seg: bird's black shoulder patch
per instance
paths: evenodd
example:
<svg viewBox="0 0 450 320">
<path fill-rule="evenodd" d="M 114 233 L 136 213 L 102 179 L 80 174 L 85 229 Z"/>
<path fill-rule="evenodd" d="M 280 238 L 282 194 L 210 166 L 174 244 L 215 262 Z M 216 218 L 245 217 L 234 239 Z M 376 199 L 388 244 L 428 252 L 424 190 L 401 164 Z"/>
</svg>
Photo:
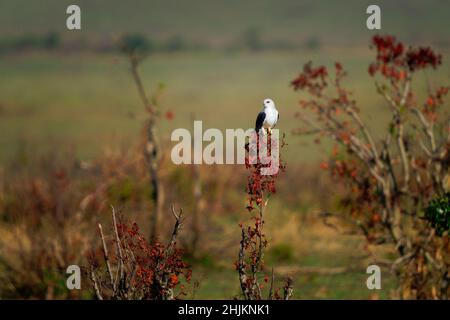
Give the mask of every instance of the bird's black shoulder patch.
<svg viewBox="0 0 450 320">
<path fill-rule="evenodd" d="M 265 112 L 260 112 L 257 117 L 255 127 L 255 131 L 258 132 L 262 127 L 264 123 L 266 116 Z"/>
</svg>

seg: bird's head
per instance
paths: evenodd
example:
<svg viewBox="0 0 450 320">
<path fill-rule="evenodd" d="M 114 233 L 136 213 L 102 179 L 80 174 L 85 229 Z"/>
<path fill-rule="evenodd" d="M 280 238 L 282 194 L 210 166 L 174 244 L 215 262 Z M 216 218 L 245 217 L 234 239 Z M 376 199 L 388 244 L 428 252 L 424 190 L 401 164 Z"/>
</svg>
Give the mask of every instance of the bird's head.
<svg viewBox="0 0 450 320">
<path fill-rule="evenodd" d="M 273 100 L 269 98 L 265 98 L 267 99 L 264 99 L 263 104 L 264 108 L 275 108 L 275 105 Z"/>
</svg>

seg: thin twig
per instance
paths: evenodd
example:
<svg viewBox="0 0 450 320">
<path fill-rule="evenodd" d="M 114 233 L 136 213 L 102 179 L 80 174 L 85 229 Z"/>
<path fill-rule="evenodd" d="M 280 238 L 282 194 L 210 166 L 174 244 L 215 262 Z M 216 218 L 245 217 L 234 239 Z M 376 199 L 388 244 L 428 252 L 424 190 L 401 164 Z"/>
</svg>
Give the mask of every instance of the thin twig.
<svg viewBox="0 0 450 320">
<path fill-rule="evenodd" d="M 289 300 L 291 297 L 293 293 L 293 279 L 290 277 L 288 277 L 288 278 L 285 285 L 284 290 L 284 300 Z"/>
<path fill-rule="evenodd" d="M 269 289 L 268 300 L 272 300 L 273 298 L 273 292 L 274 276 L 274 269 L 272 266 L 271 273 L 271 278 L 270 287 Z"/>
<path fill-rule="evenodd" d="M 168 246 L 167 250 L 167 254 L 170 254 L 175 246 L 177 237 L 180 229 L 183 223 L 183 210 L 181 207 L 178 214 L 175 211 L 174 205 L 172 203 L 171 210 L 171 211 L 176 220 L 173 231 L 172 232 L 171 239 Z"/>
<path fill-rule="evenodd" d="M 102 242 L 103 248 L 104 257 L 107 268 L 108 275 L 109 275 L 112 288 L 114 293 L 116 292 L 116 288 L 113 275 L 110 264 L 109 259 L 108 251 L 102 228 L 101 224 L 98 224 L 98 226 Z"/>
<path fill-rule="evenodd" d="M 116 243 L 119 256 L 119 265 L 116 278 L 115 283 L 115 287 L 117 287 L 117 284 L 120 279 L 123 279 L 124 269 L 123 271 L 124 263 L 124 259 L 121 247 L 121 242 L 119 237 L 116 219 L 116 215 L 114 206 L 111 205 L 112 211 L 113 227 L 116 240 Z"/>
<path fill-rule="evenodd" d="M 94 289 L 95 293 L 98 300 L 103 300 L 103 298 L 100 292 L 100 291 L 97 279 L 96 280 L 95 272 L 92 266 L 91 268 L 90 276 L 92 283 L 93 281 Z"/>
<path fill-rule="evenodd" d="M 247 286 L 247 276 L 245 270 L 245 251 L 247 240 L 246 234 L 244 228 L 242 228 L 241 232 L 240 251 L 239 249 L 238 259 L 238 263 L 237 268 L 238 270 L 241 289 L 245 300 L 249 300 L 250 299 Z"/>
</svg>

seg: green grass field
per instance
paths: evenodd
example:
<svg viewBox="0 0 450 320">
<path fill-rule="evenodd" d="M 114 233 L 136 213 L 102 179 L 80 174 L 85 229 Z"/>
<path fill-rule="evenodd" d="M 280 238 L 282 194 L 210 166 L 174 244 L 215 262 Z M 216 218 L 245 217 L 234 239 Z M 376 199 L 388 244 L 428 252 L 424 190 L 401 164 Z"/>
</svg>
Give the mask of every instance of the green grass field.
<svg viewBox="0 0 450 320">
<path fill-rule="evenodd" d="M 46 150 L 58 146 L 73 146 L 83 159 L 89 159 L 111 146 L 111 142 L 125 145 L 139 133 L 144 117 L 144 112 L 132 80 L 127 62 L 122 56 L 97 54 L 70 55 L 35 53 L 0 60 L 1 75 L 0 102 L 0 162 L 9 159 L 25 148 Z M 175 115 L 174 121 L 162 120 L 160 131 L 164 139 L 169 139 L 171 130 L 180 127 L 191 128 L 191 114 L 203 122 L 204 128 L 248 128 L 253 126 L 256 113 L 260 111 L 262 100 L 266 97 L 273 97 L 281 113 L 279 128 L 286 133 L 288 143 L 302 143 L 310 140 L 291 136 L 291 131 L 301 124 L 293 116 L 298 109 L 299 95 L 288 85 L 305 63 L 311 61 L 333 68 L 334 61 L 341 61 L 349 71 L 347 86 L 353 90 L 368 123 L 377 130 L 385 127 L 383 111 L 386 105 L 376 92 L 367 70 L 370 59 L 369 49 L 360 49 L 349 52 L 340 48 L 324 52 L 294 52 L 290 53 L 268 52 L 256 54 L 184 53 L 168 55 L 151 55 L 142 67 L 143 80 L 149 92 L 155 91 L 160 82 L 166 86 L 159 102 L 163 111 L 171 110 Z M 318 160 L 317 152 L 310 150 L 299 159 L 295 148 L 287 148 L 287 158 L 305 161 Z M 449 80 L 448 64 L 434 76 L 438 79 Z M 425 84 L 419 81 L 413 85 L 424 88 Z"/>
<path fill-rule="evenodd" d="M 308 60 L 331 66 L 336 61 L 341 61 L 349 71 L 349 84 L 371 124 L 382 127 L 381 99 L 377 96 L 366 70 L 372 56 L 368 48 L 370 38 L 374 33 L 365 28 L 365 9 L 370 1 L 347 1 L 345 7 L 338 1 L 264 1 L 195 0 L 188 3 L 162 0 L 122 2 L 117 0 L 109 1 L 107 5 L 97 1 L 82 1 L 78 3 L 82 9 L 82 31 L 68 32 L 65 27 L 65 10 L 71 1 L 46 0 L 45 5 L 19 0 L 6 0 L 0 6 L 0 39 L 23 35 L 57 32 L 63 43 L 70 41 L 81 45 L 111 41 L 125 33 L 141 33 L 152 39 L 166 39 L 176 35 L 186 42 L 202 42 L 218 50 L 167 54 L 154 54 L 143 64 L 143 76 L 147 91 L 155 89 L 160 82 L 167 86 L 161 101 L 162 108 L 175 112 L 175 120 L 161 124 L 161 131 L 166 140 L 172 128 L 190 126 L 191 114 L 204 121 L 204 127 L 232 128 L 253 126 L 254 117 L 265 97 L 273 97 L 281 111 L 280 128 L 288 133 L 299 124 L 291 117 L 297 109 L 298 96 L 288 85 Z M 42 150 L 53 145 L 72 145 L 80 156 L 89 158 L 95 155 L 111 141 L 127 144 L 130 138 L 135 137 L 141 125 L 143 111 L 124 58 L 115 54 L 73 53 L 69 50 L 63 53 L 34 52 L 29 54 L 3 55 L 0 60 L 0 146 L 0 163 L 24 148 L 35 147 Z M 448 57 L 448 20 L 450 3 L 436 0 L 427 2 L 415 1 L 379 1 L 382 11 L 382 33 L 391 33 L 408 43 L 434 44 Z M 248 30 L 256 30 L 262 42 L 279 41 L 300 45 L 311 39 L 319 41 L 316 50 L 247 52 L 226 50 L 241 40 Z M 438 79 L 450 80 L 449 64 L 441 69 Z M 317 160 L 316 152 L 306 152 L 301 159 L 306 161 Z M 287 151 L 289 159 L 295 157 Z"/>
</svg>

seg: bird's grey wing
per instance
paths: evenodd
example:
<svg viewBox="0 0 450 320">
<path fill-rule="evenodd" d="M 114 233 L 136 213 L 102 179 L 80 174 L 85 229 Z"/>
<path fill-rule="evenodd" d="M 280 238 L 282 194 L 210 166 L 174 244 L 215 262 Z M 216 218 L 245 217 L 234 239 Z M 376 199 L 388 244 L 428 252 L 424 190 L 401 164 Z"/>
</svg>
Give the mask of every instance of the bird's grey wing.
<svg viewBox="0 0 450 320">
<path fill-rule="evenodd" d="M 255 127 L 255 131 L 258 132 L 262 127 L 264 123 L 266 116 L 265 112 L 260 112 L 257 117 Z"/>
</svg>

